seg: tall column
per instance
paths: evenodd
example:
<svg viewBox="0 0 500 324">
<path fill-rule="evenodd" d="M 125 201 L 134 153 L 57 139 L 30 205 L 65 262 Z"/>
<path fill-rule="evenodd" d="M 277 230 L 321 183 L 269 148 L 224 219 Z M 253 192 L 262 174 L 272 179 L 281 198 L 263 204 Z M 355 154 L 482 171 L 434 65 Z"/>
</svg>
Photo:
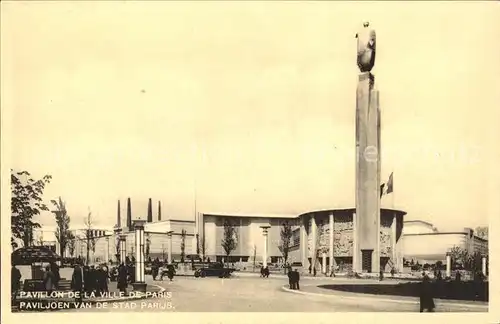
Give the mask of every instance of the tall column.
<svg viewBox="0 0 500 324">
<path fill-rule="evenodd" d="M 487 276 L 487 260 L 486 256 L 482 256 L 482 272 L 484 276 Z"/>
<path fill-rule="evenodd" d="M 117 219 L 116 228 L 121 228 L 121 213 L 120 200 L 118 200 L 117 207 Z"/>
<path fill-rule="evenodd" d="M 361 268 L 361 256 L 371 256 L 371 272 L 379 272 L 380 268 L 380 150 L 380 122 L 379 93 L 375 88 L 374 77 L 370 72 L 375 62 L 375 47 L 376 39 L 374 30 L 366 22 L 363 29 L 357 34 L 358 42 L 358 49 L 357 62 L 360 69 L 356 100 L 356 226 L 357 250 L 354 254 L 358 263 L 357 267 Z"/>
<path fill-rule="evenodd" d="M 152 203 L 152 199 L 150 197 L 148 203 L 147 217 L 147 221 L 148 223 L 152 223 L 153 221 Z"/>
<path fill-rule="evenodd" d="M 135 258 L 135 281 L 133 284 L 134 290 L 144 292 L 146 291 L 145 274 L 144 264 L 145 260 L 144 249 L 145 241 L 144 228 L 144 224 L 147 222 L 143 220 L 134 220 L 135 240 L 135 249 L 136 253 Z"/>
<path fill-rule="evenodd" d="M 270 226 L 261 226 L 264 240 L 262 256 L 263 256 L 263 266 L 264 268 L 267 267 L 267 262 L 268 254 L 267 256 L 268 242 L 268 228 L 269 230 Z"/>
<path fill-rule="evenodd" d="M 330 272 L 334 272 L 335 268 L 334 251 L 334 216 L 332 212 L 329 216 L 329 262 Z"/>
<path fill-rule="evenodd" d="M 127 200 L 127 223 L 126 225 L 128 229 L 128 231 L 132 231 L 132 217 L 131 204 L 131 200 L 129 197 Z"/>
<path fill-rule="evenodd" d="M 121 233 L 120 236 L 120 263 L 123 264 L 121 263 L 125 264 L 126 260 L 126 239 L 127 235 L 123 233 Z"/>
<path fill-rule="evenodd" d="M 161 201 L 158 201 L 158 221 L 161 221 Z"/>
<path fill-rule="evenodd" d="M 352 268 L 353 272 L 359 273 L 361 272 L 360 259 L 359 253 L 360 253 L 358 245 L 359 239 L 357 224 L 357 217 L 356 213 L 353 213 L 352 216 L 353 222 L 352 220 L 353 225 L 352 232 L 353 238 L 353 242 L 352 263 Z"/>
<path fill-rule="evenodd" d="M 451 277 L 451 255 L 452 254 L 448 253 L 446 255 L 446 278 Z"/>
<path fill-rule="evenodd" d="M 308 266 L 307 252 L 308 242 L 308 238 L 305 226 L 305 218 L 301 216 L 300 223 L 301 221 L 300 228 L 300 235 L 301 235 L 300 239 L 301 257 L 302 267 L 304 271 L 306 271 Z"/>
<path fill-rule="evenodd" d="M 108 264 L 109 262 L 110 257 L 109 256 L 109 236 L 107 236 L 105 237 L 106 241 L 105 256 L 105 264 Z"/>
<path fill-rule="evenodd" d="M 173 260 L 172 259 L 172 235 L 173 231 L 168 231 L 167 234 L 169 243 L 168 241 L 169 248 L 168 246 L 168 264 L 172 264 Z"/>
<path fill-rule="evenodd" d="M 317 226 L 316 221 L 314 213 L 312 216 L 311 214 L 311 266 L 312 264 L 311 269 L 312 270 L 316 267 L 317 255 Z"/>
<path fill-rule="evenodd" d="M 327 273 L 326 258 L 326 252 L 322 252 L 322 269 L 321 269 L 323 274 L 326 274 Z"/>
<path fill-rule="evenodd" d="M 398 269 L 399 269 L 399 263 L 397 247 L 397 213 L 393 211 L 393 218 L 391 226 L 391 248 L 392 254 L 391 256 L 393 264 L 393 268 Z"/>
</svg>

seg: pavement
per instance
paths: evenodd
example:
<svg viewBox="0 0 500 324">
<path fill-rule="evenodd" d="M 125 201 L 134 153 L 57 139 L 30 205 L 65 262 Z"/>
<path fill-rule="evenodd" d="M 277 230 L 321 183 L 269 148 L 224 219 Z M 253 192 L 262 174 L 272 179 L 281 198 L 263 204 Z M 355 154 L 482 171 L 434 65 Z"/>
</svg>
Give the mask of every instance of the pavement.
<svg viewBox="0 0 500 324">
<path fill-rule="evenodd" d="M 305 278 L 301 280 L 301 292 L 289 292 L 286 287 L 288 280 L 280 276 L 272 276 L 268 278 L 261 278 L 257 276 L 235 276 L 228 279 L 224 279 L 213 277 L 200 278 L 188 277 L 175 277 L 173 281 L 153 281 L 151 277 L 147 276 L 147 283 L 157 285 L 165 289 L 166 294 L 156 298 L 150 298 L 137 302 L 118 301 L 113 303 L 113 307 L 71 310 L 67 312 L 111 312 L 115 311 L 126 312 L 136 312 L 140 310 L 150 312 L 419 312 L 419 303 L 414 299 L 410 300 L 400 297 L 394 297 L 348 293 L 344 292 L 338 293 L 320 292 L 317 286 L 323 284 L 354 282 L 361 284 L 371 282 L 372 280 L 357 280 L 342 278 L 321 278 L 315 279 Z M 436 312 L 488 312 L 487 304 L 479 305 L 473 303 L 441 301 L 436 300 Z"/>
<path fill-rule="evenodd" d="M 283 285 L 282 290 L 289 293 L 311 296 L 320 296 L 324 298 L 341 299 L 354 299 L 359 302 L 364 302 L 368 303 L 376 301 L 378 303 L 383 302 L 389 304 L 399 304 L 417 307 L 419 307 L 420 301 L 418 297 L 380 295 L 357 293 L 347 292 L 321 288 L 314 284 L 307 284 L 305 285 L 301 285 L 300 290 L 293 290 L 289 289 L 288 285 Z M 434 299 L 436 305 L 437 311 L 456 312 L 488 312 L 488 303 L 486 302 L 452 300 Z"/>
</svg>

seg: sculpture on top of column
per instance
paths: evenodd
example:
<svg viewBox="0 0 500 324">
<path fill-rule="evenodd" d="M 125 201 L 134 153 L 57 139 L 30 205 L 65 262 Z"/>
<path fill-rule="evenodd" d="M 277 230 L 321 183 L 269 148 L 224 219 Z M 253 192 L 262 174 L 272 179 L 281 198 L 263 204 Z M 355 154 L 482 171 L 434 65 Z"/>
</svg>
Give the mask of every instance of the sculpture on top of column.
<svg viewBox="0 0 500 324">
<path fill-rule="evenodd" d="M 371 29 L 368 22 L 365 22 L 362 29 L 356 34 L 357 42 L 357 64 L 361 72 L 370 72 L 374 66 L 375 62 L 376 46 L 376 35 L 375 30 Z"/>
</svg>

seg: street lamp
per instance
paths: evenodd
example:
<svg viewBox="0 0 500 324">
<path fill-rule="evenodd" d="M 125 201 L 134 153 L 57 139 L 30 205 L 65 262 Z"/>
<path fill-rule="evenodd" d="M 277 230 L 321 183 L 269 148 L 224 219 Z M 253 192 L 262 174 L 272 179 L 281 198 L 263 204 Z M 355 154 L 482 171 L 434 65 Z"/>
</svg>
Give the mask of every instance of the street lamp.
<svg viewBox="0 0 500 324">
<path fill-rule="evenodd" d="M 268 235 L 268 231 L 271 226 L 260 226 L 263 232 L 264 241 L 263 254 L 263 268 L 266 268 L 267 266 L 267 245 Z"/>
<path fill-rule="evenodd" d="M 145 292 L 146 290 L 144 262 L 144 224 L 147 222 L 144 220 L 134 220 L 135 238 L 135 245 L 136 255 L 135 260 L 136 258 L 135 265 L 135 281 L 133 284 L 134 290 Z"/>
<path fill-rule="evenodd" d="M 172 237 L 173 231 L 169 230 L 171 231 L 167 231 L 167 233 L 166 233 L 168 237 L 169 241 L 168 258 L 168 264 L 171 264 L 172 262 Z"/>
</svg>

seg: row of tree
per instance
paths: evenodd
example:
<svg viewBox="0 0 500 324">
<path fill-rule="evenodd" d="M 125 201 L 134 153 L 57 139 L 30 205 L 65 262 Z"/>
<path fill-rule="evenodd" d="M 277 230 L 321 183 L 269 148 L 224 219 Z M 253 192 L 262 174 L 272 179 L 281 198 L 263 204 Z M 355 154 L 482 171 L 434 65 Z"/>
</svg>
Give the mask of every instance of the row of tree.
<svg viewBox="0 0 500 324">
<path fill-rule="evenodd" d="M 36 240 L 34 236 L 34 230 L 41 228 L 41 224 L 34 219 L 39 215 L 44 211 L 50 211 L 48 206 L 43 201 L 43 195 L 46 185 L 49 184 L 52 178 L 50 175 L 46 175 L 41 179 L 34 179 L 28 171 L 15 171 L 11 169 L 11 245 L 12 249 L 18 249 L 20 243 L 25 247 L 31 246 L 35 244 L 44 245 L 43 236 L 41 236 Z M 57 200 L 50 200 L 55 209 L 51 211 L 55 217 L 57 227 L 56 228 L 55 236 L 62 256 L 67 249 L 71 257 L 74 256 L 77 237 L 70 230 L 70 217 L 66 208 L 66 204 L 60 196 Z M 89 250 L 95 251 L 95 247 L 97 238 L 93 236 L 92 215 L 90 210 L 84 222 L 86 227 L 84 231 L 84 241 L 87 246 L 87 263 L 89 259 Z"/>
</svg>

